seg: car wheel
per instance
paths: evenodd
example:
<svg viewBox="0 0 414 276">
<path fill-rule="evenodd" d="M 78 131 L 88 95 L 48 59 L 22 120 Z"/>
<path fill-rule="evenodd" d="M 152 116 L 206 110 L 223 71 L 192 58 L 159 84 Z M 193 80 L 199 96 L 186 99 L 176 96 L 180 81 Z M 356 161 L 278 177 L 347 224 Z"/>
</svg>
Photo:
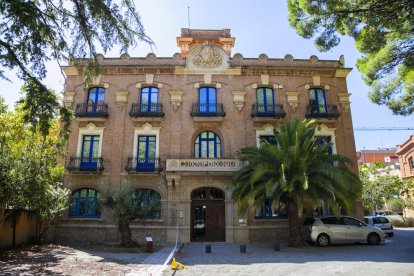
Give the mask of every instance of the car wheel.
<svg viewBox="0 0 414 276">
<path fill-rule="evenodd" d="M 394 235 L 394 233 L 389 233 L 388 235 L 389 237 L 393 237 Z"/>
<path fill-rule="evenodd" d="M 374 233 L 370 233 L 367 240 L 368 244 L 373 245 L 378 245 L 380 242 L 380 238 L 378 234 Z"/>
<path fill-rule="evenodd" d="M 320 234 L 317 238 L 316 242 L 318 246 L 325 247 L 330 243 L 330 240 L 328 235 L 326 234 Z"/>
</svg>

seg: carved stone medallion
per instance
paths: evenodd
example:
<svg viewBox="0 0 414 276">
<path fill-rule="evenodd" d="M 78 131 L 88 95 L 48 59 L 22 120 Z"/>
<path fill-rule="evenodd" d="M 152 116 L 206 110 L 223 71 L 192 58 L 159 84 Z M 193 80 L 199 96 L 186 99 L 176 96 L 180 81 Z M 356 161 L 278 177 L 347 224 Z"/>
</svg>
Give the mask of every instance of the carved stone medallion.
<svg viewBox="0 0 414 276">
<path fill-rule="evenodd" d="M 222 71 L 228 68 L 228 58 L 224 50 L 219 47 L 215 45 L 209 44 L 204 45 L 200 45 L 192 49 L 187 56 L 187 65 L 190 70 L 207 72 L 212 71 Z"/>
</svg>

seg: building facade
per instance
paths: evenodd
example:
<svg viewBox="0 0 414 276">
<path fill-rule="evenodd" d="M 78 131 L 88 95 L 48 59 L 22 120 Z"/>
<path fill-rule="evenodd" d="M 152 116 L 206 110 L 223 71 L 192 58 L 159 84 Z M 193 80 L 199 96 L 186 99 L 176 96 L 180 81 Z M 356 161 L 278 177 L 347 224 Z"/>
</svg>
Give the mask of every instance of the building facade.
<svg viewBox="0 0 414 276">
<path fill-rule="evenodd" d="M 295 118 L 315 118 L 320 126 L 317 135 L 326 137 L 332 144 L 331 151 L 348 157 L 356 162 L 356 153 L 346 78 L 351 69 L 345 67 L 343 56 L 338 60 L 320 60 L 315 56 L 301 60 L 288 55 L 280 59 L 272 59 L 263 54 L 256 58 L 246 58 L 239 54 L 230 54 L 235 41 L 228 30 L 202 30 L 182 29 L 177 41 L 180 52 L 170 57 L 156 57 L 153 53 L 141 58 L 133 58 L 125 54 L 118 58 L 99 57 L 102 74 L 85 86 L 81 68 L 71 64 L 63 68 L 67 76 L 64 104 L 75 111 L 76 118 L 73 123 L 66 162 L 65 185 L 73 191 L 72 204 L 68 214 L 59 221 L 55 237 L 58 241 L 73 242 L 99 242 L 119 240 L 116 217 L 100 202 L 127 187 L 134 190 L 134 198 L 139 206 L 142 217 L 131 223 L 133 239 L 141 243 L 150 234 L 156 242 L 175 242 L 177 224 L 181 242 L 204 241 L 247 242 L 270 242 L 287 240 L 288 228 L 286 206 L 280 201 L 274 209 L 269 202 L 257 211 L 250 210 L 246 215 L 240 215 L 232 199 L 232 177 L 242 164 L 238 157 L 238 151 L 245 146 L 260 146 L 261 139 L 270 139 L 274 127 Z M 353 215 L 363 217 L 360 201 L 355 208 Z M 304 215 L 314 215 L 315 208 L 308 206 Z M 321 206 L 318 211 L 327 214 L 329 208 Z"/>
<path fill-rule="evenodd" d="M 400 167 L 401 175 L 402 179 L 407 179 L 414 178 L 414 135 L 411 135 L 409 139 L 402 144 L 401 145 L 397 145 L 397 150 L 396 154 L 398 155 Z"/>
<path fill-rule="evenodd" d="M 384 164 L 386 166 L 394 165 L 398 165 L 398 157 L 396 154 L 396 148 L 393 148 L 389 149 L 365 150 L 357 151 L 357 155 L 358 165 L 359 166 L 363 164 L 371 165 L 375 162 Z"/>
</svg>

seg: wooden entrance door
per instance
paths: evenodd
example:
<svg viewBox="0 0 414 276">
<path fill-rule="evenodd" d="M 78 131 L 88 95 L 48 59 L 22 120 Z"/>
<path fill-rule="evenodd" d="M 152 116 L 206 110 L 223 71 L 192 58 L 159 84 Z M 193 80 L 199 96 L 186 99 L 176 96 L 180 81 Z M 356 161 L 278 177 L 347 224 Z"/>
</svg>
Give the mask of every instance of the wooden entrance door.
<svg viewBox="0 0 414 276">
<path fill-rule="evenodd" d="M 225 215 L 224 192 L 216 188 L 203 187 L 192 192 L 191 217 L 191 241 L 225 241 Z"/>
</svg>

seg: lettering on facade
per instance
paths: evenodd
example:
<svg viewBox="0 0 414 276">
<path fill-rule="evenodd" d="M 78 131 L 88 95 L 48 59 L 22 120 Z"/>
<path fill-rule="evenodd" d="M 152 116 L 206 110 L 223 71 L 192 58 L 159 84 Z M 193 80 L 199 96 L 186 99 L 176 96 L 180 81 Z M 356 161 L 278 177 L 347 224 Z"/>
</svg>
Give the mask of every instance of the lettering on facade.
<svg viewBox="0 0 414 276">
<path fill-rule="evenodd" d="M 181 161 L 180 164 L 181 167 L 226 167 L 233 168 L 237 167 L 237 165 L 236 161 L 232 160 L 228 160 L 224 161 L 216 160 L 192 160 L 190 161 Z"/>
</svg>

